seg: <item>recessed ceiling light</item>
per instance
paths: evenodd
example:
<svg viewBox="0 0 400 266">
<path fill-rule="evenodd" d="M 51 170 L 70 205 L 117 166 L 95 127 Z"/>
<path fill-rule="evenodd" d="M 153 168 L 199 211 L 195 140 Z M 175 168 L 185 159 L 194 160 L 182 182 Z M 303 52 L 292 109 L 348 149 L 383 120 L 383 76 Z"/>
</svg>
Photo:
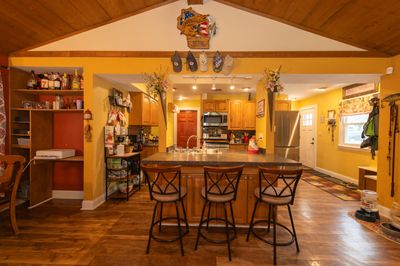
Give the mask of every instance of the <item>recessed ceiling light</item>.
<svg viewBox="0 0 400 266">
<path fill-rule="evenodd" d="M 174 88 L 173 87 L 172 92 L 175 92 L 176 90 L 176 88 Z"/>
<path fill-rule="evenodd" d="M 234 90 L 235 88 L 235 86 L 234 85 L 230 85 L 230 90 Z"/>
<path fill-rule="evenodd" d="M 326 91 L 327 87 L 319 87 L 321 88 L 316 88 L 315 91 L 317 91 L 321 92 Z"/>
<path fill-rule="evenodd" d="M 183 96 L 179 96 L 178 100 L 181 101 L 185 98 Z"/>
<path fill-rule="evenodd" d="M 197 85 L 193 85 L 192 88 L 193 90 L 197 90 Z"/>
<path fill-rule="evenodd" d="M 249 89 L 250 88 L 246 87 L 242 89 L 245 91 L 248 91 Z"/>
<path fill-rule="evenodd" d="M 213 84 L 211 89 L 214 90 L 216 90 L 216 88 L 215 84 Z"/>
</svg>

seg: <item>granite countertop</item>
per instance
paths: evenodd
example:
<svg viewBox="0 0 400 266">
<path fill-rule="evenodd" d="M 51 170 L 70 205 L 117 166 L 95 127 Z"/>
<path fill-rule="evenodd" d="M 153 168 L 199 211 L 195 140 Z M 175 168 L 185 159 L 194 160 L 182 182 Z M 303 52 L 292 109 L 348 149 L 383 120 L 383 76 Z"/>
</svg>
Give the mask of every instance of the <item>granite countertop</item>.
<svg viewBox="0 0 400 266">
<path fill-rule="evenodd" d="M 301 166 L 301 163 L 293 160 L 277 156 L 273 154 L 249 154 L 246 152 L 228 151 L 221 154 L 202 154 L 180 153 L 156 153 L 142 160 L 142 163 L 147 164 L 181 165 L 184 166 L 203 166 L 207 165 L 222 166 L 226 166 L 243 164 L 246 166 Z"/>
</svg>

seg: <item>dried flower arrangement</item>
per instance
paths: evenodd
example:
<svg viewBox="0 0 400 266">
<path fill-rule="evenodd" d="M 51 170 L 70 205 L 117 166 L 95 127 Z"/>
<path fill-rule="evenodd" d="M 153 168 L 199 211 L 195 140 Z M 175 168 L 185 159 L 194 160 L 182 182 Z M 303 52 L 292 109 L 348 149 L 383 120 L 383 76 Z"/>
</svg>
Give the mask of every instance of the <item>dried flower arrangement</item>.
<svg viewBox="0 0 400 266">
<path fill-rule="evenodd" d="M 279 68 L 275 70 L 266 69 L 265 71 L 264 82 L 265 89 L 268 91 L 268 90 L 274 93 L 279 93 L 283 91 L 283 86 L 280 82 L 280 74 L 281 66 L 279 66 Z"/>
<path fill-rule="evenodd" d="M 148 94 L 152 97 L 157 100 L 159 96 L 159 100 L 161 104 L 164 118 L 165 125 L 167 126 L 166 107 L 167 106 L 166 101 L 166 93 L 169 85 L 167 79 L 167 71 L 162 71 L 160 67 L 160 71 L 158 73 L 154 72 L 150 74 L 145 73 L 145 86 L 146 84 Z"/>
<path fill-rule="evenodd" d="M 145 73 L 145 86 L 146 84 L 148 94 L 152 97 L 156 99 L 157 99 L 159 95 L 161 99 L 164 93 L 165 94 L 168 88 L 169 84 L 168 85 L 166 70 L 165 72 L 161 71 L 161 67 L 158 73 L 154 72 L 150 74 Z"/>
</svg>

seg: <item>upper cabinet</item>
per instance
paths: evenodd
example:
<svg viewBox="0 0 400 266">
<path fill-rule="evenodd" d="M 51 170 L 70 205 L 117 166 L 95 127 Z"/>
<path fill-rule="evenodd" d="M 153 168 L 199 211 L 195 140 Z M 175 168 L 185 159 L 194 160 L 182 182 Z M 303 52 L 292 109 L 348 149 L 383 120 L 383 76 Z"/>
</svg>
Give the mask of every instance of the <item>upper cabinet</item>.
<svg viewBox="0 0 400 266">
<path fill-rule="evenodd" d="M 253 101 L 233 100 L 229 102 L 229 119 L 228 128 L 231 130 L 255 130 L 256 126 L 256 103 Z"/>
<path fill-rule="evenodd" d="M 158 126 L 158 102 L 149 96 L 143 93 L 135 92 L 131 92 L 130 95 L 133 102 L 133 106 L 132 111 L 129 116 L 129 125 L 141 125 L 154 126 Z"/>
<path fill-rule="evenodd" d="M 228 112 L 228 107 L 227 100 L 203 100 L 203 112 Z"/>
<path fill-rule="evenodd" d="M 290 111 L 291 109 L 291 101 L 289 100 L 275 100 L 274 107 L 275 105 L 275 111 Z"/>
</svg>

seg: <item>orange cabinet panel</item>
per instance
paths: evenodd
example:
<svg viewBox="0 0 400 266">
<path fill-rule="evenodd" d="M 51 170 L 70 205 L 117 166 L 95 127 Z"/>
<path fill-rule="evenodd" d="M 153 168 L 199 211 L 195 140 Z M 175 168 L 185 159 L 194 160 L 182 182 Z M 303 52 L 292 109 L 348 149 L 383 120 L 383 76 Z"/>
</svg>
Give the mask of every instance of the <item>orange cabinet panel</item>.
<svg viewBox="0 0 400 266">
<path fill-rule="evenodd" d="M 228 128 L 231 130 L 235 130 L 242 129 L 243 123 L 242 119 L 243 111 L 243 102 L 240 100 L 234 100 L 229 102 L 229 119 Z"/>
</svg>

